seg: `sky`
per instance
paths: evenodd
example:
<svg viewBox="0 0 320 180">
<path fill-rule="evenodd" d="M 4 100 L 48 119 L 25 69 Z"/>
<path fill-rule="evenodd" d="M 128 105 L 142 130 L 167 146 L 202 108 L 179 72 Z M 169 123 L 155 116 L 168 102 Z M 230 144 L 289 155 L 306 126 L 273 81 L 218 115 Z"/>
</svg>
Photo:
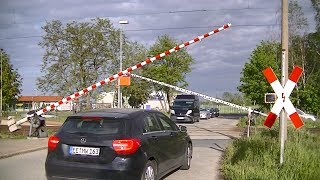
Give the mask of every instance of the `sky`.
<svg viewBox="0 0 320 180">
<path fill-rule="evenodd" d="M 231 23 L 232 27 L 228 29 L 187 47 L 188 51 L 196 62 L 192 65 L 192 71 L 187 75 L 188 89 L 211 96 L 220 97 L 225 92 L 237 92 L 237 87 L 240 83 L 240 75 L 245 63 L 249 61 L 250 54 L 262 40 L 280 40 L 281 6 L 281 0 L 230 0 L 226 1 L 216 0 L 130 0 L 126 1 L 120 0 L 56 0 L 52 1 L 46 0 L 0 0 L 0 48 L 4 49 L 9 56 L 11 63 L 23 78 L 22 95 L 49 95 L 53 93 L 41 93 L 36 86 L 36 78 L 41 76 L 40 70 L 44 51 L 38 44 L 44 32 L 41 28 L 46 22 L 55 19 L 67 23 L 73 21 L 88 21 L 96 17 L 104 17 L 109 18 L 115 27 L 123 29 L 129 40 L 138 42 L 147 47 L 151 46 L 156 41 L 157 37 L 167 34 L 180 42 L 184 42 L 211 31 L 216 28 L 220 27 L 224 24 Z M 310 0 L 297 0 L 309 22 L 309 32 L 315 32 L 314 14 Z M 119 26 L 119 20 L 128 20 L 129 24 Z"/>
</svg>

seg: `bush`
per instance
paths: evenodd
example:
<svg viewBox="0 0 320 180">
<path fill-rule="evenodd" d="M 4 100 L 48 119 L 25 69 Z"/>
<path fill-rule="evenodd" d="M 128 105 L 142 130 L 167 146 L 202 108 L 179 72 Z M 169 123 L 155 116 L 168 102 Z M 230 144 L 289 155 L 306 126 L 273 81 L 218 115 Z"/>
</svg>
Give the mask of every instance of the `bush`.
<svg viewBox="0 0 320 180">
<path fill-rule="evenodd" d="M 264 123 L 265 117 L 263 116 L 252 116 L 252 118 L 253 118 L 255 122 L 255 126 L 263 126 L 263 121 Z M 245 117 L 241 117 L 239 120 L 239 121 L 237 125 L 239 127 L 247 127 L 247 124 L 248 118 L 246 115 Z"/>
</svg>

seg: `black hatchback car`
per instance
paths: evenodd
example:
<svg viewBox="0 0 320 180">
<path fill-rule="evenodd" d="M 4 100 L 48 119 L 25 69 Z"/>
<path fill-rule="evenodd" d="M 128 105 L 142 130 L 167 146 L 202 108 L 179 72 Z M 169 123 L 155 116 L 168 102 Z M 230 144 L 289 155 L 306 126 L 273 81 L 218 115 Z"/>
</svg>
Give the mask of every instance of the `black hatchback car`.
<svg viewBox="0 0 320 180">
<path fill-rule="evenodd" d="M 185 170 L 189 169 L 192 156 L 192 142 L 186 131 L 186 126 L 177 126 L 172 120 L 162 113 L 158 111 L 137 109 L 107 109 L 103 110 L 89 111 L 78 113 L 68 117 L 57 133 L 49 138 L 48 143 L 48 152 L 45 165 L 47 179 L 63 179 L 67 178 L 84 179 L 134 179 L 145 180 L 159 179 L 168 173 L 179 168 Z"/>
</svg>

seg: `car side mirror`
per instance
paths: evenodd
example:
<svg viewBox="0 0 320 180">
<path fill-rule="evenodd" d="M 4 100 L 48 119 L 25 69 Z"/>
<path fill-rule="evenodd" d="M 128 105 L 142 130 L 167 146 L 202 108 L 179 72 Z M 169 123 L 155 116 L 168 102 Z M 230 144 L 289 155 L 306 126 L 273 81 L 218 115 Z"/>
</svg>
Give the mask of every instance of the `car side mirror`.
<svg viewBox="0 0 320 180">
<path fill-rule="evenodd" d="M 187 127 L 182 125 L 179 125 L 179 128 L 181 132 L 187 132 Z"/>
</svg>

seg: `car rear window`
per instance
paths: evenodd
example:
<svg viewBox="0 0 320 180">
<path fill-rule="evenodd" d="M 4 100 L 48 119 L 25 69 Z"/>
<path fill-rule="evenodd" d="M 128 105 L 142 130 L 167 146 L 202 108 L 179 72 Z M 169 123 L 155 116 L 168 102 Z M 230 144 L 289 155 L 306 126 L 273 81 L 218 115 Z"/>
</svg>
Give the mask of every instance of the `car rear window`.
<svg viewBox="0 0 320 180">
<path fill-rule="evenodd" d="M 123 119 L 108 118 L 102 117 L 69 117 L 63 125 L 61 129 L 61 131 L 69 133 L 84 133 L 97 134 L 110 135 L 123 134 L 125 128 L 125 124 Z"/>
</svg>

